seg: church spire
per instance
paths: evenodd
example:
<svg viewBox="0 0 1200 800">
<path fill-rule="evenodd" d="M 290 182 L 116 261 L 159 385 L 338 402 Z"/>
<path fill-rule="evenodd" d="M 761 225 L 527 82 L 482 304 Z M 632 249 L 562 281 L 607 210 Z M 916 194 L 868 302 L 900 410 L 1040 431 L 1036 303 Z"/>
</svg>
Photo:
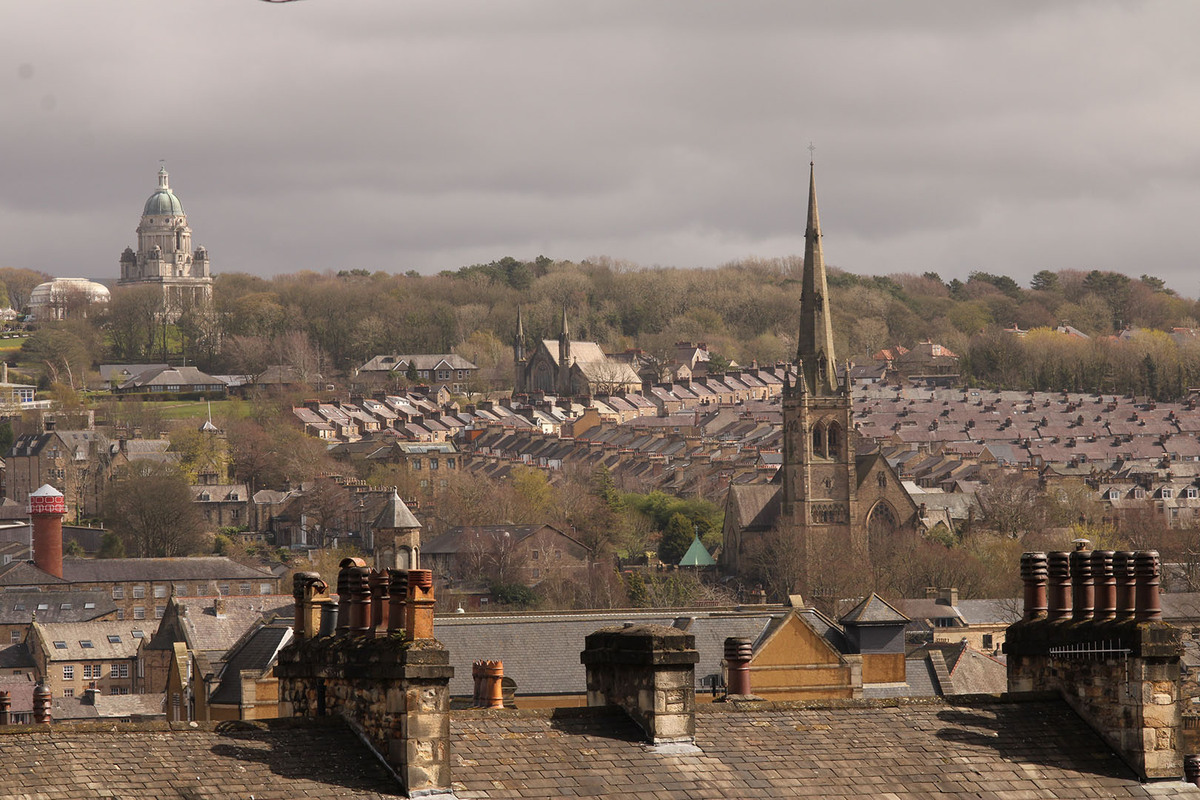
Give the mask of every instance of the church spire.
<svg viewBox="0 0 1200 800">
<path fill-rule="evenodd" d="M 800 327 L 798 341 L 797 361 L 802 364 L 802 371 L 798 378 L 817 396 L 834 394 L 838 392 L 833 336 L 825 268 L 823 258 L 813 162 L 810 162 L 810 180 L 808 214 L 803 272 Z"/>
<path fill-rule="evenodd" d="M 525 347 L 525 334 L 523 324 L 523 318 L 521 306 L 518 303 L 517 310 L 517 314 L 516 337 L 514 345 L 515 358 L 518 362 L 522 362 L 526 360 Z"/>
</svg>

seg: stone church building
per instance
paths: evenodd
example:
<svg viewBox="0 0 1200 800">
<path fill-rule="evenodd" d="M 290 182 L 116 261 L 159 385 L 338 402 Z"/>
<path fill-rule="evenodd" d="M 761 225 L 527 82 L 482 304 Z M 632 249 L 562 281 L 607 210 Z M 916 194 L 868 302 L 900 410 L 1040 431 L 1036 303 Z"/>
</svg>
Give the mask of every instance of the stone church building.
<svg viewBox="0 0 1200 800">
<path fill-rule="evenodd" d="M 526 352 L 523 320 L 519 309 L 514 349 L 515 371 L 515 384 L 517 393 L 543 392 L 564 397 L 602 395 L 641 391 L 642 380 L 630 363 L 609 358 L 597 342 L 572 340 L 566 310 L 564 306 L 561 331 L 557 340 L 540 339 L 531 354 Z"/>
<path fill-rule="evenodd" d="M 899 531 L 920 529 L 919 511 L 889 464 L 878 453 L 862 455 L 856 452 L 849 368 L 839 377 L 835 357 L 829 296 L 824 265 L 814 175 L 810 167 L 810 187 L 795 381 L 785 381 L 783 400 L 783 462 L 772 484 L 731 487 L 728 495 L 723 535 L 722 566 L 739 575 L 753 572 L 751 561 L 763 538 L 778 529 L 782 535 L 795 537 L 803 567 L 795 590 L 805 594 L 822 591 L 822 562 L 833 553 L 848 554 L 868 566 L 871 553 Z"/>
<path fill-rule="evenodd" d="M 210 307 L 212 300 L 212 281 L 208 252 L 203 246 L 192 248 L 191 232 L 182 204 L 169 186 L 168 173 L 164 165 L 158 172 L 158 188 L 146 201 L 140 223 L 137 228 L 137 251 L 127 247 L 121 256 L 119 286 L 153 285 L 161 288 L 166 313 L 172 320 L 188 309 Z"/>
</svg>

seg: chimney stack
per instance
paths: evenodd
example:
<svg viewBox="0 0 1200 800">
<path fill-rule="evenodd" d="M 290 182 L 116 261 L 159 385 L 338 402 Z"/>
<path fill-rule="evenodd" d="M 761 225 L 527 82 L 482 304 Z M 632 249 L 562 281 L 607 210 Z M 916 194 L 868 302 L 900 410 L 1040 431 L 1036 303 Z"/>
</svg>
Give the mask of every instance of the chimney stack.
<svg viewBox="0 0 1200 800">
<path fill-rule="evenodd" d="M 63 542 L 62 531 L 63 519 L 67 513 L 64 495 L 48 483 L 29 494 L 28 509 L 31 519 L 33 554 L 34 564 L 40 569 L 59 578 L 63 578 Z"/>
</svg>

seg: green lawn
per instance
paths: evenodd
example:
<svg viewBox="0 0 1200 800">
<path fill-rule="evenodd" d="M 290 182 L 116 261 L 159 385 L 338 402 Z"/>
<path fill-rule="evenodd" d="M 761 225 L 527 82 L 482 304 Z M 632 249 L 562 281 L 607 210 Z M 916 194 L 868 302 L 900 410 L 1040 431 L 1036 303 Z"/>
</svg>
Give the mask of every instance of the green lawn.
<svg viewBox="0 0 1200 800">
<path fill-rule="evenodd" d="M 209 406 L 208 401 L 174 402 L 169 402 L 154 403 L 165 418 L 171 420 L 194 420 L 201 421 L 208 418 Z M 250 416 L 250 405 L 242 400 L 224 400 L 210 402 L 213 418 L 223 418 L 242 419 Z"/>
</svg>

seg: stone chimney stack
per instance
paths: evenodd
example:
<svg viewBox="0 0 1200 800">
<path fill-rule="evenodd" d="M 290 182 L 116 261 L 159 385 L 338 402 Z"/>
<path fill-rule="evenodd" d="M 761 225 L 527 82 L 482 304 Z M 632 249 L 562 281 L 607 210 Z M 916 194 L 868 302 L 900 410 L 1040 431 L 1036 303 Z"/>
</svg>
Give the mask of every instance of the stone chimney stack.
<svg viewBox="0 0 1200 800">
<path fill-rule="evenodd" d="M 671 627 L 655 625 L 604 628 L 586 637 L 585 649 L 581 654 L 581 661 L 586 666 L 588 706 L 619 706 L 643 731 L 652 744 L 693 744 L 695 735 L 695 711 L 694 666 L 699 660 L 694 635 Z"/>
<path fill-rule="evenodd" d="M 1160 560 L 1157 551 L 1119 552 L 1086 550 L 1086 544 L 1073 552 L 1027 553 L 1021 559 L 1026 588 L 1026 617 L 1007 628 L 1004 650 L 1007 655 L 1008 687 L 1010 693 L 1056 691 L 1144 780 L 1178 778 L 1183 775 L 1183 739 L 1181 701 L 1182 632 L 1163 621 L 1159 599 Z M 1038 608 L 1046 561 L 1049 580 L 1048 613 L 1043 617 Z"/>
<path fill-rule="evenodd" d="M 34 564 L 40 569 L 59 578 L 63 578 L 63 538 L 62 533 L 63 519 L 67 513 L 64 495 L 48 483 L 29 494 L 28 509 L 31 518 L 33 554 Z"/>
</svg>

